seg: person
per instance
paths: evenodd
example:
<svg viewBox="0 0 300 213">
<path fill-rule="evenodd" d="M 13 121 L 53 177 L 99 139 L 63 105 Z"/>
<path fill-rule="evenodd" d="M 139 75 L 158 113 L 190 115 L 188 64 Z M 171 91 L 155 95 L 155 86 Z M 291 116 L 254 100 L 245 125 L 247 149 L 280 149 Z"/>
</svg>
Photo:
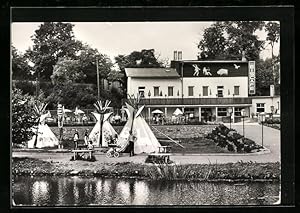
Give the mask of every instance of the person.
<svg viewBox="0 0 300 213">
<path fill-rule="evenodd" d="M 79 134 L 77 130 L 78 129 L 75 129 L 75 133 L 73 138 L 74 144 L 74 149 L 77 149 L 78 147 Z"/>
<path fill-rule="evenodd" d="M 94 149 L 93 142 L 91 141 L 89 141 L 88 148 L 88 150 L 93 150 Z"/>
<path fill-rule="evenodd" d="M 129 150 L 130 154 L 129 153 L 130 157 L 133 156 L 134 156 L 134 143 L 136 139 L 136 138 L 133 134 L 132 130 L 130 130 L 129 133 L 129 139 L 128 137 L 129 143 L 129 148 L 130 152 Z"/>
<path fill-rule="evenodd" d="M 89 138 L 88 133 L 88 129 L 86 129 L 84 135 L 84 141 L 86 146 L 88 146 L 88 136 Z"/>
<path fill-rule="evenodd" d="M 58 147 L 59 149 L 63 149 L 63 143 L 62 145 L 63 137 L 63 128 L 61 128 L 63 127 L 59 128 L 59 143 Z"/>
</svg>

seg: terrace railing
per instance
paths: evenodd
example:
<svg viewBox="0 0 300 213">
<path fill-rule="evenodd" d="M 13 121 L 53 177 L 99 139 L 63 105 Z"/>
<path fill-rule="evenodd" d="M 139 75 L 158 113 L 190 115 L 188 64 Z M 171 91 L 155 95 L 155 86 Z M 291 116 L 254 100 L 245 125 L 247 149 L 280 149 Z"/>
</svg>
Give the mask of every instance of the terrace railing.
<svg viewBox="0 0 300 213">
<path fill-rule="evenodd" d="M 233 98 L 144 98 L 140 100 L 140 104 L 145 105 L 195 105 L 223 105 L 244 104 L 252 104 L 252 99 L 247 97 L 235 97 Z"/>
</svg>

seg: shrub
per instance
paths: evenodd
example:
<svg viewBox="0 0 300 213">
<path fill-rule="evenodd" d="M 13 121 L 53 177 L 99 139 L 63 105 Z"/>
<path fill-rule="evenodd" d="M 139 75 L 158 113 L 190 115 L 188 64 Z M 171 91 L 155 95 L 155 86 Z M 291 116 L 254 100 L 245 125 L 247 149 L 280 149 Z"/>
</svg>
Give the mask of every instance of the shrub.
<svg viewBox="0 0 300 213">
<path fill-rule="evenodd" d="M 36 119 L 35 115 L 33 111 L 33 98 L 28 95 L 23 95 L 21 90 L 19 89 L 13 89 L 12 94 L 12 142 L 15 143 L 20 144 L 29 140 L 30 140 L 33 135 L 33 133 L 31 129 L 35 124 Z"/>
</svg>

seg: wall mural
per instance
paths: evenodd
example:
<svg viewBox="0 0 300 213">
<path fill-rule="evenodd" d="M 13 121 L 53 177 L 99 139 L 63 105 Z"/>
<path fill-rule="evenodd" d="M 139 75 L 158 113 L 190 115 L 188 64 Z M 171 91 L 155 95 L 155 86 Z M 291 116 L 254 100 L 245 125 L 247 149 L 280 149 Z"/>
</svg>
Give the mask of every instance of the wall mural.
<svg viewBox="0 0 300 213">
<path fill-rule="evenodd" d="M 220 62 L 216 63 L 212 62 L 186 62 L 184 63 L 183 72 L 183 76 L 186 77 L 227 77 L 244 76 L 248 76 L 248 63 L 242 62 L 224 62 L 220 63 Z"/>
</svg>

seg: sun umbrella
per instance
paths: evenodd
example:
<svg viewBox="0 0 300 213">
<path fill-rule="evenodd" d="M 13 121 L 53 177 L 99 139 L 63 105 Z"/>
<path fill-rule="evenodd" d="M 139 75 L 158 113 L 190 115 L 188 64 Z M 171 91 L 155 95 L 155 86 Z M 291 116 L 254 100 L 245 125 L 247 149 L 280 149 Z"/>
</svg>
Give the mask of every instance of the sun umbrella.
<svg viewBox="0 0 300 213">
<path fill-rule="evenodd" d="M 84 114 L 85 112 L 79 109 L 77 109 L 76 112 L 78 114 Z"/>
<path fill-rule="evenodd" d="M 177 116 L 180 115 L 184 114 L 183 113 L 178 107 L 174 112 L 173 114 Z"/>
<path fill-rule="evenodd" d="M 64 113 L 65 112 L 69 113 L 72 112 L 72 110 L 66 109 L 64 109 Z"/>
<path fill-rule="evenodd" d="M 162 114 L 163 112 L 161 110 L 157 109 L 151 112 L 154 114 Z"/>
</svg>

